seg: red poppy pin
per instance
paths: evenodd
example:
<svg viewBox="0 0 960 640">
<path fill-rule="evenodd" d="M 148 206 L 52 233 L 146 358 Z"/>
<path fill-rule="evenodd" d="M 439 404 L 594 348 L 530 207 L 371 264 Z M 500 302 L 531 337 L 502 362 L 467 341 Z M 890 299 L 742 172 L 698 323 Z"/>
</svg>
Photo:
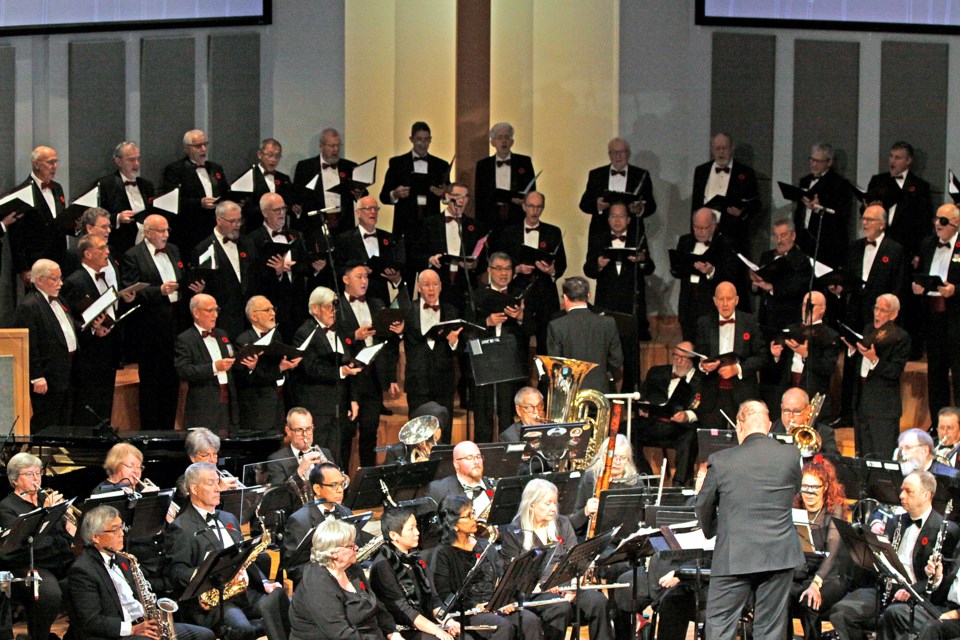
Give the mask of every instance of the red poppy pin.
<svg viewBox="0 0 960 640">
<path fill-rule="evenodd" d="M 218 180 L 222 179 L 222 177 L 221 173 L 217 172 L 215 174 L 215 178 Z"/>
<path fill-rule="evenodd" d="M 68 311 L 68 309 L 66 305 L 62 304 L 60 305 L 63 311 Z"/>
<path fill-rule="evenodd" d="M 345 338 L 345 341 L 347 345 L 351 345 L 352 344 L 352 340 L 349 338 Z"/>
<path fill-rule="evenodd" d="M 420 559 L 419 561 L 418 559 L 418 563 L 422 569 L 426 570 L 427 568 L 426 564 L 424 560 Z"/>
<path fill-rule="evenodd" d="M 546 242 L 543 241 L 539 243 L 539 248 L 541 249 L 545 249 L 546 247 Z"/>
<path fill-rule="evenodd" d="M 275 184 L 276 186 L 280 186 L 281 182 L 280 180 L 275 178 Z"/>
<path fill-rule="evenodd" d="M 928 542 L 929 542 L 928 537 L 926 537 L 926 536 L 922 538 L 921 543 L 922 546 L 927 546 Z"/>
<path fill-rule="evenodd" d="M 823 464 L 824 458 L 822 454 L 818 454 L 813 457 L 813 463 L 816 464 Z"/>
<path fill-rule="evenodd" d="M 912 185 L 908 188 L 909 193 L 910 192 L 914 192 L 916 189 L 916 187 Z"/>
<path fill-rule="evenodd" d="M 557 538 L 557 542 L 560 546 L 561 545 L 563 544 L 563 540 L 562 537 L 558 536 Z"/>
<path fill-rule="evenodd" d="M 740 181 L 744 181 L 745 179 L 745 174 L 741 174 L 738 174 L 738 180 Z"/>
<path fill-rule="evenodd" d="M 230 523 L 228 523 L 225 525 L 228 531 L 232 531 L 234 530 L 234 526 Z M 224 342 L 225 342 L 228 340 L 225 338 L 223 338 Z"/>
<path fill-rule="evenodd" d="M 960 249 L 960 241 L 958 241 L 955 245 L 956 250 L 957 249 Z"/>
<path fill-rule="evenodd" d="M 177 262 L 178 268 L 183 269 L 183 263 L 180 261 Z"/>
<path fill-rule="evenodd" d="M 221 338 L 221 341 L 225 344 L 229 344 L 229 340 L 228 337 L 225 336 Z"/>
<path fill-rule="evenodd" d="M 887 263 L 889 263 L 889 257 L 887 256 L 883 256 L 882 258 L 882 262 L 886 264 Z"/>
<path fill-rule="evenodd" d="M 477 561 L 478 560 L 481 558 L 481 554 L 479 553 L 475 553 L 475 557 Z"/>
<path fill-rule="evenodd" d="M 743 338 L 745 341 L 749 341 L 750 339 L 750 335 L 747 331 L 743 334 Z"/>
<path fill-rule="evenodd" d="M 386 238 L 385 237 L 382 241 L 383 246 L 385 246 L 385 247 L 389 245 L 389 240 Z"/>
<path fill-rule="evenodd" d="M 524 167 L 520 167 L 517 169 L 517 173 L 520 175 L 526 174 L 525 173 L 525 169 Z"/>
<path fill-rule="evenodd" d="M 153 197 L 149 197 L 147 200 L 147 202 L 148 206 L 153 204 L 154 199 Z"/>
<path fill-rule="evenodd" d="M 361 590 L 362 591 L 366 591 L 366 587 L 364 582 L 362 581 L 363 580 L 359 581 L 359 586 Z"/>
<path fill-rule="evenodd" d="M 128 571 L 128 566 L 126 563 L 122 562 L 120 564 L 122 570 L 124 571 Z"/>
<path fill-rule="evenodd" d="M 468 225 L 467 228 L 467 230 L 471 232 L 475 231 L 475 227 L 472 225 Z"/>
<path fill-rule="evenodd" d="M 342 178 L 346 178 L 346 173 L 342 171 L 340 172 L 339 173 L 339 177 Z"/>
<path fill-rule="evenodd" d="M 63 203 L 65 202 L 64 196 L 61 195 L 59 198 L 60 202 Z"/>
<path fill-rule="evenodd" d="M 246 252 L 241 252 L 243 251 L 239 252 L 239 257 L 242 258 L 246 258 L 247 256 Z"/>
</svg>

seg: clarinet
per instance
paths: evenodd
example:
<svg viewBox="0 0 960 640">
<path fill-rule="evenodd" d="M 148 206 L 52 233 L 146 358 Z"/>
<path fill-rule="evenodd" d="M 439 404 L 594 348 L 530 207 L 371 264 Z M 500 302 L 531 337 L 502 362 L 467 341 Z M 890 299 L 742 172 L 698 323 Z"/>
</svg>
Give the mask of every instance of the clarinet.
<svg viewBox="0 0 960 640">
<path fill-rule="evenodd" d="M 943 516 L 943 520 L 940 526 L 933 550 L 932 549 L 931 558 L 936 563 L 942 561 L 942 548 L 945 531 L 948 521 L 948 517 L 952 510 L 952 498 L 947 503 Z M 934 589 L 936 576 L 936 571 L 932 576 L 928 576 L 926 588 L 926 594 L 929 598 Z"/>
<path fill-rule="evenodd" d="M 881 609 L 885 608 L 890 603 L 895 580 L 889 577 L 885 577 L 885 587 L 883 597 L 881 601 Z M 893 537 L 892 546 L 895 552 L 898 552 L 901 541 L 903 531 L 906 527 L 899 523 Z M 906 513 L 904 517 L 908 517 Z"/>
</svg>

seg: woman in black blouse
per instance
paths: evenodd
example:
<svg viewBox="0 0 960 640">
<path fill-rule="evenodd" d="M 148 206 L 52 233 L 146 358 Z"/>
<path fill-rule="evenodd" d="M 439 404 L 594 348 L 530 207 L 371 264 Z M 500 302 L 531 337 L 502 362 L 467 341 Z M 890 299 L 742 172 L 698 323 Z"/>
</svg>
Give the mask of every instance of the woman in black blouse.
<svg viewBox="0 0 960 640">
<path fill-rule="evenodd" d="M 530 481 L 524 489 L 517 517 L 508 525 L 501 528 L 501 553 L 506 562 L 531 549 L 556 546 L 553 562 L 546 567 L 542 578 L 546 578 L 562 556 L 576 545 L 576 535 L 568 517 L 558 514 L 558 491 L 555 485 L 546 480 L 538 478 Z M 565 592 L 567 602 L 534 608 L 543 626 L 545 640 L 562 640 L 566 633 L 566 628 L 575 618 L 574 604 L 580 608 L 581 621 L 587 623 L 591 640 L 610 640 L 613 636 L 607 613 L 608 605 L 607 599 L 599 590 L 583 590 L 575 603 L 575 592 Z M 557 598 L 557 593 L 548 593 L 534 598 L 540 600 Z"/>
<path fill-rule="evenodd" d="M 440 544 L 436 550 L 433 562 L 433 575 L 438 597 L 445 603 L 461 588 L 469 572 L 480 559 L 488 545 L 488 540 L 476 539 L 477 521 L 473 514 L 473 502 L 464 496 L 451 495 L 443 499 L 439 508 L 440 530 Z M 503 566 L 498 554 L 492 552 L 487 554 L 464 594 L 462 602 L 454 605 L 453 611 L 473 609 L 490 600 L 497 581 L 503 572 Z M 469 617 L 469 625 L 486 625 L 495 626 L 496 630 L 479 634 L 494 640 L 509 640 L 515 636 L 516 617 L 515 608 L 511 605 L 495 613 L 486 611 Z M 521 614 L 522 637 L 526 640 L 539 640 L 542 636 L 540 621 L 532 611 L 524 610 Z"/>
<path fill-rule="evenodd" d="M 356 564 L 355 526 L 339 520 L 332 519 L 318 524 L 312 539 L 311 557 L 294 594 L 289 615 L 291 627 L 290 640 L 312 640 L 318 637 L 325 640 L 402 640 L 394 621 L 367 586 L 362 570 Z"/>
</svg>

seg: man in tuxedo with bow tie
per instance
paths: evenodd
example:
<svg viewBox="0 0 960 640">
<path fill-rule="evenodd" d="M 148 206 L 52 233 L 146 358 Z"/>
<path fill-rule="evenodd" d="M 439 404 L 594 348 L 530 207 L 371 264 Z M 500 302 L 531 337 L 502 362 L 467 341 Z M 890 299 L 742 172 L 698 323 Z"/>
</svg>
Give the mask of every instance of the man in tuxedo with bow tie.
<svg viewBox="0 0 960 640">
<path fill-rule="evenodd" d="M 631 154 L 630 143 L 625 138 L 615 137 L 608 144 L 608 155 L 611 163 L 594 169 L 589 172 L 587 185 L 580 201 L 579 207 L 582 212 L 591 216 L 589 234 L 591 236 L 607 229 L 606 218 L 613 203 L 605 201 L 602 196 L 607 192 L 634 194 L 639 188 L 637 195 L 639 199 L 628 204 L 631 221 L 630 237 L 641 237 L 645 232 L 643 220 L 656 212 L 657 205 L 653 195 L 651 175 L 645 169 L 629 164 Z"/>
<path fill-rule="evenodd" d="M 833 147 L 829 144 L 821 142 L 811 146 L 809 160 L 810 173 L 800 179 L 798 186 L 803 190 L 813 190 L 813 196 L 798 203 L 792 216 L 797 230 L 797 243 L 806 255 L 812 256 L 819 236 L 819 250 L 816 256 L 817 260 L 835 269 L 845 265 L 852 203 L 852 191 L 849 182 L 832 169 Z"/>
<path fill-rule="evenodd" d="M 354 226 L 354 197 L 366 196 L 365 192 L 345 197 L 329 191 L 343 180 L 351 179 L 357 163 L 341 157 L 342 143 L 341 135 L 336 129 L 326 128 L 320 133 L 319 140 L 320 155 L 300 161 L 296 166 L 293 180 L 297 194 L 294 209 L 299 208 L 295 213 L 305 224 L 310 225 L 309 219 L 302 218 L 312 211 L 316 211 L 325 217 L 330 233 L 334 235 L 345 232 Z M 316 182 L 313 188 L 306 187 L 315 177 Z M 321 210 L 331 208 L 327 213 Z"/>
<path fill-rule="evenodd" d="M 113 162 L 117 169 L 114 173 L 100 178 L 97 182 L 100 192 L 100 205 L 109 212 L 112 226 L 115 231 L 112 244 L 118 256 L 142 240 L 143 224 L 135 220 L 135 215 L 143 211 L 149 206 L 155 195 L 154 185 L 141 176 L 141 154 L 137 144 L 130 141 L 123 141 L 116 146 L 113 156 Z"/>
<path fill-rule="evenodd" d="M 767 282 L 755 272 L 749 271 L 752 289 L 760 294 L 760 323 L 774 331 L 780 331 L 789 324 L 801 321 L 801 302 L 809 287 L 812 268 L 808 258 L 796 244 L 796 232 L 793 221 L 787 217 L 774 222 L 771 236 L 775 247 L 761 254 L 760 265 L 765 266 L 777 260 L 784 260 L 788 266 L 787 272 L 774 282 Z"/>
<path fill-rule="evenodd" d="M 247 233 L 260 227 L 264 220 L 259 208 L 259 203 L 261 196 L 268 192 L 280 194 L 288 206 L 293 204 L 293 187 L 290 176 L 277 170 L 282 156 L 282 145 L 275 138 L 267 138 L 262 141 L 256 154 L 259 161 L 252 166 L 253 190 L 242 198 L 243 233 Z M 290 222 L 290 226 L 304 233 L 306 225 L 303 216 L 292 216 Z"/>
<path fill-rule="evenodd" d="M 492 497 L 486 492 L 493 488 L 492 481 L 484 476 L 484 467 L 483 456 L 478 446 L 473 441 L 465 440 L 454 447 L 453 458 L 454 474 L 431 482 L 427 487 L 425 494 L 440 503 L 445 496 L 456 495 L 465 496 L 474 502 L 474 515 L 480 515 L 490 503 Z"/>
<path fill-rule="evenodd" d="M 208 160 L 209 141 L 202 130 L 190 130 L 183 135 L 185 157 L 166 166 L 163 173 L 162 191 L 166 193 L 179 186 L 179 214 L 173 217 L 171 238 L 185 255 L 190 255 L 195 247 L 203 238 L 207 229 L 214 227 L 214 210 L 219 199 L 228 196 L 229 184 L 222 166 Z"/>
<path fill-rule="evenodd" d="M 695 212 L 716 196 L 725 196 L 729 202 L 724 210 L 715 212 L 719 225 L 720 232 L 731 238 L 738 250 L 743 251 L 748 248 L 751 234 L 748 219 L 760 211 L 759 193 L 756 175 L 752 168 L 734 159 L 734 145 L 731 136 L 725 133 L 716 133 L 711 139 L 711 149 L 712 161 L 696 166 L 691 197 L 691 211 Z"/>
<path fill-rule="evenodd" d="M 524 216 L 522 209 L 522 192 L 530 185 L 530 190 L 536 189 L 535 184 L 531 185 L 535 175 L 531 157 L 511 152 L 514 141 L 514 127 L 506 122 L 499 122 L 491 128 L 489 136 L 491 146 L 495 148 L 495 154 L 478 161 L 476 165 L 474 191 L 476 195 L 475 212 L 476 219 L 487 228 L 497 232 L 508 225 L 520 223 Z M 497 191 L 508 191 L 514 194 L 509 200 L 497 195 Z"/>
<path fill-rule="evenodd" d="M 360 262 L 366 265 L 378 259 L 397 262 L 401 262 L 403 251 L 394 235 L 376 227 L 380 208 L 375 198 L 369 195 L 361 198 L 356 205 L 356 211 L 358 226 L 337 236 L 336 241 L 337 260 L 345 264 L 352 262 Z M 380 273 L 369 272 L 368 294 L 388 304 L 392 297 L 391 292 L 403 289 L 405 297 L 404 275 L 396 267 L 380 268 Z"/>
</svg>

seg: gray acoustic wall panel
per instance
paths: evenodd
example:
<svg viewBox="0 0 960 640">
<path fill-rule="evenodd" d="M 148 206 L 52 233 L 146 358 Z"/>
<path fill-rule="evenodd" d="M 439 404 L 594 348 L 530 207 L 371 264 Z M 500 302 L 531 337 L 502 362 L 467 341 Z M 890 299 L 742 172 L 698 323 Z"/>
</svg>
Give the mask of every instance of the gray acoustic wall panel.
<svg viewBox="0 0 960 640">
<path fill-rule="evenodd" d="M 69 46 L 69 73 L 68 77 L 69 111 L 70 182 L 68 192 L 70 199 L 78 198 L 94 181 L 112 168 L 111 156 L 114 146 L 125 137 L 126 99 L 125 66 L 125 46 L 123 40 L 100 42 L 72 42 Z"/>
<path fill-rule="evenodd" d="M 256 158 L 255 154 L 260 138 L 260 33 L 250 33 L 210 36 L 209 57 L 210 113 L 211 158 L 223 165 L 229 180 L 236 179 Z"/>
<path fill-rule="evenodd" d="M 185 131 L 195 128 L 195 43 L 193 38 L 145 38 L 141 45 L 141 128 L 140 141 L 143 176 L 154 182 L 159 191 L 161 184 L 162 169 L 165 165 L 183 155 L 182 138 Z"/>
<path fill-rule="evenodd" d="M 15 104 L 16 100 L 15 63 L 16 52 L 14 47 L 10 46 L 0 47 L 0 192 L 6 192 L 17 184 L 18 169 L 15 165 Z M 26 177 L 27 167 L 20 167 L 19 172 L 23 174 L 20 180 Z"/>
</svg>

